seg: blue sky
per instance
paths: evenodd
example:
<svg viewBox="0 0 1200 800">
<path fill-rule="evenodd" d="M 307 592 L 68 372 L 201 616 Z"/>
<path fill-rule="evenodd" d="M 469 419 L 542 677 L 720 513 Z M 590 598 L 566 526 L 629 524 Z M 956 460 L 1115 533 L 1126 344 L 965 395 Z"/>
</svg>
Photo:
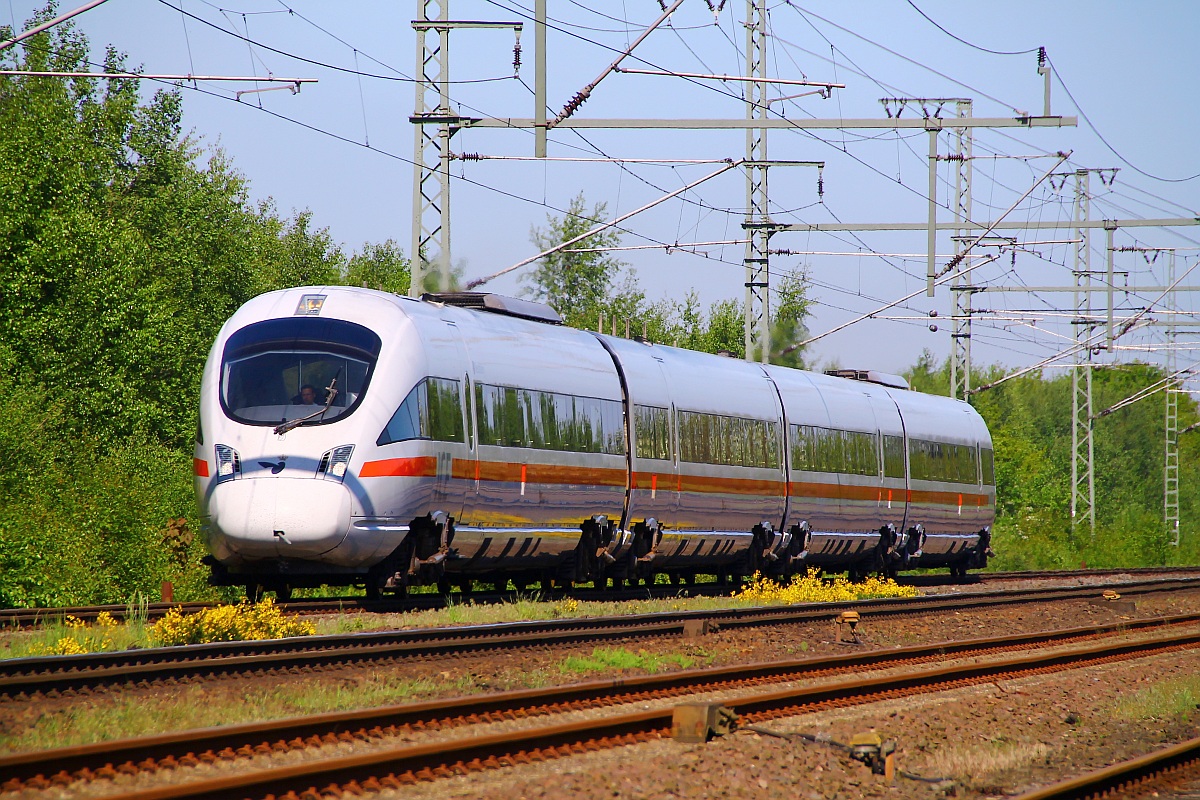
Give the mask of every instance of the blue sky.
<svg viewBox="0 0 1200 800">
<path fill-rule="evenodd" d="M 784 0 L 770 4 L 769 73 L 775 77 L 844 83 L 829 99 L 812 96 L 772 104 L 773 113 L 790 118 L 881 118 L 881 97 L 971 97 L 976 117 L 1006 117 L 1042 110 L 1043 90 L 1035 54 L 993 55 L 1045 47 L 1055 70 L 1051 112 L 1080 118 L 1078 128 L 978 131 L 974 140 L 974 219 L 991 220 L 1008 208 L 1053 164 L 1056 150 L 1073 152 L 1061 169 L 1121 167 L 1113 185 L 1092 181 L 1092 218 L 1192 217 L 1200 203 L 1200 180 L 1166 182 L 1199 174 L 1200 54 L 1191 38 L 1200 27 L 1200 5 L 1193 2 L 1005 2 Z M 255 86 L 208 83 L 184 91 L 185 123 L 204 147 L 221 147 L 250 181 L 254 198 L 272 198 L 283 213 L 305 208 L 348 249 L 391 238 L 409 251 L 411 227 L 415 39 L 411 26 L 419 4 L 288 0 L 113 0 L 76 18 L 98 58 L 109 43 L 150 72 L 317 78 L 296 95 L 281 90 L 233 98 L 233 91 Z M 529 232 L 583 191 L 589 203 L 604 202 L 610 215 L 623 214 L 715 169 L 712 164 L 492 160 L 454 164 L 452 257 L 467 279 L 495 271 L 535 253 Z M 924 222 L 927 214 L 927 135 L 920 131 L 785 131 L 769 134 L 773 159 L 824 161 L 822 197 L 812 168 L 775 168 L 771 174 L 772 218 L 784 222 Z M 919 289 L 924 281 L 925 233 L 858 233 L 775 235 L 771 247 L 820 253 L 774 259 L 774 273 L 804 270 L 813 281 L 815 334 Z M 512 30 L 455 30 L 451 35 L 452 101 L 465 116 L 528 117 L 533 115 L 533 0 L 452 0 L 452 19 L 525 21 L 520 74 L 514 80 Z M 549 107 L 558 110 L 661 12 L 650 0 L 595 3 L 549 0 Z M 949 351 L 949 293 L 942 288 L 933 299 L 919 295 L 880 318 L 856 324 L 813 345 L 817 363 L 900 371 L 926 347 L 940 357 Z M 703 0 L 685 0 L 668 24 L 651 34 L 624 66 L 644 69 L 737 75 L 744 71 L 744 0 L 730 0 L 715 17 Z M 1070 344 L 1070 294 L 977 294 L 973 347 L 976 363 L 1032 364 Z M 606 77 L 575 117 L 745 117 L 741 84 L 620 73 Z M 746 187 L 735 170 L 623 224 L 625 246 L 740 239 Z M 742 131 L 558 130 L 550 135 L 551 157 L 711 160 L 743 157 Z M 660 248 L 621 252 L 650 298 L 678 299 L 694 290 L 704 303 L 743 294 L 742 245 L 713 245 L 700 255 Z M 1027 247 L 978 270 L 979 282 L 991 286 L 1071 284 L 1072 233 L 1065 230 L 1014 232 Z M 1200 228 L 1117 230 L 1115 246 L 1175 247 L 1177 275 L 1200 259 Z M 500 156 L 532 156 L 532 136 L 526 132 L 477 129 L 456 134 L 451 149 Z M 1057 188 L 1047 179 L 1014 210 L 1009 220 L 1062 220 L 1072 214 L 1072 183 Z M 1119 282 L 1162 284 L 1167 261 L 1125 251 L 1115 255 Z M 1146 326 L 1121 340 L 1130 349 L 1097 356 L 1102 361 L 1162 358 L 1162 330 Z M 20 27 L 38 5 L 10 0 L 0 6 L 0 21 Z M 1105 263 L 1103 232 L 1092 237 L 1092 269 Z M 1118 292 L 1118 301 L 1136 309 L 1158 298 Z M 520 291 L 519 272 L 489 287 L 508 294 Z M 939 171 L 939 201 L 945 202 L 949 165 Z M 951 253 L 950 238 L 939 235 L 937 253 Z M 1199 357 L 1187 348 L 1179 353 L 1180 367 Z M 941 316 L 938 332 L 928 330 L 930 310 Z M 1195 310 L 1194 295 L 1182 295 L 1180 308 Z M 942 135 L 938 152 L 949 152 L 950 137 Z M 1200 267 L 1186 282 L 1200 286 Z"/>
</svg>

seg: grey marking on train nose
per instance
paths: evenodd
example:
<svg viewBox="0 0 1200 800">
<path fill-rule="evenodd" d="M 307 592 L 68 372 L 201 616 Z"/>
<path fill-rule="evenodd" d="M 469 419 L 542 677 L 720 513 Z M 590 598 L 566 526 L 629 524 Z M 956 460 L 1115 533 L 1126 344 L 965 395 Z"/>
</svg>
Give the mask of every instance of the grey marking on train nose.
<svg viewBox="0 0 1200 800">
<path fill-rule="evenodd" d="M 276 462 L 260 461 L 258 462 L 261 467 L 270 469 L 272 474 L 279 474 L 286 466 L 286 462 L 281 460 L 282 461 Z"/>
</svg>

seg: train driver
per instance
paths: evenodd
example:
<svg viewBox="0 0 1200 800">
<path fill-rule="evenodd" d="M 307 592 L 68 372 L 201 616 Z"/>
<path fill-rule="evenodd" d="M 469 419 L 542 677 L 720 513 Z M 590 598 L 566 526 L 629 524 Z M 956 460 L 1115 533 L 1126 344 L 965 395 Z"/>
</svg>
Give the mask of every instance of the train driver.
<svg viewBox="0 0 1200 800">
<path fill-rule="evenodd" d="M 301 387 L 299 394 L 293 398 L 293 404 L 312 405 L 316 403 L 316 389 L 310 384 L 306 384 Z"/>
</svg>

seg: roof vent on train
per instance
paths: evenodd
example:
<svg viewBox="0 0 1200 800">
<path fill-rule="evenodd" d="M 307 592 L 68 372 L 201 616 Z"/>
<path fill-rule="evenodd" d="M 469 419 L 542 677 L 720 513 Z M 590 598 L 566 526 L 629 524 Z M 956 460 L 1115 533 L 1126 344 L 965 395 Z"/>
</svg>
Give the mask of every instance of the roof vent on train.
<svg viewBox="0 0 1200 800">
<path fill-rule="evenodd" d="M 548 305 L 487 292 L 441 292 L 421 294 L 421 301 L 440 303 L 446 305 L 494 313 L 562 326 L 562 319 L 556 311 Z"/>
<path fill-rule="evenodd" d="M 873 383 L 893 388 L 909 390 L 910 387 L 906 379 L 901 376 L 870 370 L 834 369 L 836 370 L 826 370 L 824 374 L 832 376 Z"/>
</svg>

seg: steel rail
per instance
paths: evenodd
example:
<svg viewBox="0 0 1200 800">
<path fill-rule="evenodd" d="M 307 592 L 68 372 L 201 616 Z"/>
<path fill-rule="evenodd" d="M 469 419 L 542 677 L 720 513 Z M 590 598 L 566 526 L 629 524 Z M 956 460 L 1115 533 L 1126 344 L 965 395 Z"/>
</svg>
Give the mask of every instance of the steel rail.
<svg viewBox="0 0 1200 800">
<path fill-rule="evenodd" d="M 1096 638 L 1200 623 L 1200 613 L 1103 625 L 860 652 L 830 657 L 816 657 L 725 667 L 685 670 L 667 674 L 584 682 L 568 685 L 410 703 L 356 711 L 328 713 L 260 723 L 252 723 L 24 753 L 0 757 L 0 771 L 11 783 L 0 785 L 0 791 L 16 791 L 26 780 L 60 781 L 129 764 L 157 768 L 157 761 L 172 765 L 204 753 L 209 760 L 271 751 L 279 742 L 306 745 L 346 738 L 364 739 L 393 734 L 399 729 L 441 728 L 514 716 L 539 716 L 587 708 L 711 691 L 827 676 L 854 670 L 877 670 L 944 659 L 982 656 L 1036 647 L 1059 646 Z"/>
<path fill-rule="evenodd" d="M 469 736 L 446 741 L 386 748 L 363 754 L 338 757 L 284 767 L 270 767 L 221 777 L 125 793 L 122 800 L 239 800 L 246 798 L 353 795 L 492 768 L 542 760 L 666 737 L 672 725 L 673 708 L 616 714 L 600 719 L 549 725 L 493 735 Z M 1195 648 L 1200 642 L 1200 631 L 1146 641 L 1103 645 L 1058 653 L 1029 655 L 980 663 L 954 665 L 806 687 L 792 687 L 732 698 L 724 705 L 737 716 L 738 723 L 753 723 L 815 710 L 863 704 L 1038 674 L 1044 674 Z"/>
<path fill-rule="evenodd" d="M 1085 586 L 999 592 L 983 592 L 781 607 L 777 606 L 538 621 L 436 629 L 419 629 L 243 642 L 233 642 L 71 655 L 0 660 L 0 699 L 134 682 L 192 678 L 263 671 L 297 671 L 315 667 L 569 643 L 681 635 L 689 622 L 706 621 L 726 627 L 800 623 L 827 620 L 840 611 L 853 610 L 879 618 L 966 608 L 1099 597 L 1099 586 Z M 1200 579 L 1161 580 L 1120 585 L 1125 595 L 1200 588 Z"/>
<path fill-rule="evenodd" d="M 1018 796 L 1015 800 L 1098 800 L 1105 797 L 1121 796 L 1124 791 L 1135 796 L 1147 796 L 1154 785 L 1162 781 L 1177 782 L 1200 771 L 1200 738 L 1195 738 L 1115 765 L 1038 789 Z M 1162 792 L 1154 792 L 1157 797 Z"/>
</svg>

